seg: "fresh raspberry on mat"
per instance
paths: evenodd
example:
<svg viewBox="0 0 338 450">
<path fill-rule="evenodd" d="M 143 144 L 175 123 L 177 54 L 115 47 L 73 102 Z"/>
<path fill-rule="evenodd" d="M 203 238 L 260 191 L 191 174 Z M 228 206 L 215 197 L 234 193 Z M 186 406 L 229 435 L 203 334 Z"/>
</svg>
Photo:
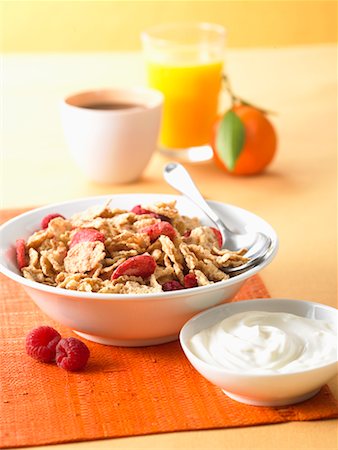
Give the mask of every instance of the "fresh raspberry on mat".
<svg viewBox="0 0 338 450">
<path fill-rule="evenodd" d="M 62 336 L 53 328 L 49 326 L 41 326 L 30 331 L 26 337 L 26 351 L 28 355 L 37 360 L 41 362 L 49 363 L 55 360 L 56 351 L 56 347 Z"/>
<path fill-rule="evenodd" d="M 70 248 L 74 247 L 77 244 L 84 242 L 91 242 L 100 241 L 104 243 L 105 239 L 105 235 L 95 229 L 89 228 L 84 228 L 79 230 L 73 235 L 73 236 L 70 242 L 69 247 Z"/>
<path fill-rule="evenodd" d="M 161 235 L 165 235 L 169 237 L 172 241 L 176 236 L 176 232 L 172 225 L 170 223 L 163 221 L 156 223 L 141 230 L 141 232 L 148 234 L 152 243 L 154 241 Z"/>
<path fill-rule="evenodd" d="M 20 239 L 16 240 L 16 256 L 18 268 L 21 270 L 22 268 L 27 266 L 28 264 L 28 259 L 26 253 L 26 244 L 24 239 Z"/>
<path fill-rule="evenodd" d="M 83 342 L 76 338 L 71 337 L 69 338 L 62 338 L 59 342 L 56 348 L 56 365 L 68 371 L 78 371 L 83 370 L 86 365 L 90 355 L 90 352 L 87 346 Z"/>
<path fill-rule="evenodd" d="M 153 274 L 156 268 L 156 261 L 151 255 L 147 255 L 143 254 L 144 255 L 139 255 L 129 258 L 118 266 L 114 271 L 111 278 L 112 280 L 124 275 L 146 278 Z"/>
<path fill-rule="evenodd" d="M 65 217 L 60 214 L 56 213 L 51 213 L 53 214 L 49 214 L 44 217 L 41 222 L 41 227 L 42 229 L 46 229 L 47 228 L 50 221 L 55 218 L 59 217 L 65 219 Z"/>
<path fill-rule="evenodd" d="M 222 236 L 219 230 L 213 227 L 210 227 L 211 229 L 214 233 L 217 239 L 219 248 L 222 248 L 223 240 L 222 241 Z"/>
<path fill-rule="evenodd" d="M 195 274 L 194 273 L 190 273 L 186 275 L 185 274 L 184 281 L 184 287 L 187 288 L 197 287 L 198 285 L 197 279 Z"/>
<path fill-rule="evenodd" d="M 168 281 L 164 283 L 163 283 L 162 287 L 163 291 L 167 291 L 180 290 L 185 288 L 177 281 L 175 280 L 171 280 L 173 281 Z"/>
</svg>

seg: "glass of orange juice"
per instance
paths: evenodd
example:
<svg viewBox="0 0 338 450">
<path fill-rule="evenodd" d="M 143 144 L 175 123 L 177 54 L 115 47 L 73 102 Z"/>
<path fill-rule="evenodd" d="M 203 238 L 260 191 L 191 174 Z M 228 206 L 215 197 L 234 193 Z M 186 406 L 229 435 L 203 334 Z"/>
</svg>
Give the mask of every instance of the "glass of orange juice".
<svg viewBox="0 0 338 450">
<path fill-rule="evenodd" d="M 141 37 L 146 62 L 148 82 L 151 87 L 160 91 L 164 94 L 164 105 L 160 139 L 160 150 L 169 156 L 184 161 L 202 161 L 212 158 L 212 151 L 209 144 L 213 126 L 215 122 L 218 110 L 218 102 L 221 85 L 224 59 L 226 31 L 221 25 L 205 23 L 176 23 L 156 26 L 142 32 Z"/>
</svg>

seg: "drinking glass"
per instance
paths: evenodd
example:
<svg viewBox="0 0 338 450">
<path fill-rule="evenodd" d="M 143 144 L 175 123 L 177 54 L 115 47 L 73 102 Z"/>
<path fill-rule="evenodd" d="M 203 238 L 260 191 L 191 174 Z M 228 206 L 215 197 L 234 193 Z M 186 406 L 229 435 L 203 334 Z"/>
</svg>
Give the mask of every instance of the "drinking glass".
<svg viewBox="0 0 338 450">
<path fill-rule="evenodd" d="M 155 26 L 141 33 L 141 39 L 146 62 L 148 82 L 151 87 L 160 91 L 164 94 L 164 105 L 159 145 L 162 152 L 173 158 L 183 161 L 202 161 L 212 158 L 212 151 L 209 145 L 212 133 L 212 129 L 217 116 L 219 95 L 221 87 L 224 58 L 226 31 L 221 25 L 206 23 L 175 23 Z"/>
</svg>

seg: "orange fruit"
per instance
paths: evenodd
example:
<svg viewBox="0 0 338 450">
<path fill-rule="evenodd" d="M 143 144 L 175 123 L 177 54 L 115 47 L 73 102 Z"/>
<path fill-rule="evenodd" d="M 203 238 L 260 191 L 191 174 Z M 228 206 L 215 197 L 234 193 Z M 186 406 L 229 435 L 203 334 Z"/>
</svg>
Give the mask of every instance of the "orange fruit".
<svg viewBox="0 0 338 450">
<path fill-rule="evenodd" d="M 227 144 L 227 149 L 222 151 L 221 150 L 222 137 L 219 137 L 220 126 L 224 116 L 217 121 L 212 138 L 212 147 L 216 164 L 223 170 L 235 175 L 253 175 L 262 172 L 271 162 L 276 154 L 277 146 L 277 137 L 276 132 L 272 124 L 262 112 L 254 107 L 243 104 L 236 104 L 230 110 L 238 117 L 237 126 L 241 127 L 236 132 L 237 143 L 238 151 L 233 157 L 235 161 L 233 167 L 227 162 L 226 153 L 232 152 L 233 141 Z M 232 122 L 227 129 L 231 133 L 233 125 Z"/>
</svg>

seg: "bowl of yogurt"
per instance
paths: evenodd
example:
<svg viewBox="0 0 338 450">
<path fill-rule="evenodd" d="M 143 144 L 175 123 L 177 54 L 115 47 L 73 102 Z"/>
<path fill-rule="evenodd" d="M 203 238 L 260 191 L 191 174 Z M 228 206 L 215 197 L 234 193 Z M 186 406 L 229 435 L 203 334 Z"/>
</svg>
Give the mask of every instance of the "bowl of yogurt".
<svg viewBox="0 0 338 450">
<path fill-rule="evenodd" d="M 180 342 L 185 355 L 196 370 L 209 381 L 222 389 L 225 394 L 236 401 L 257 406 L 280 406 L 302 402 L 316 395 L 322 386 L 335 376 L 338 365 L 337 342 L 338 310 L 322 304 L 301 300 L 275 299 L 256 299 L 224 304 L 214 307 L 195 316 L 184 325 L 180 333 Z"/>
</svg>

